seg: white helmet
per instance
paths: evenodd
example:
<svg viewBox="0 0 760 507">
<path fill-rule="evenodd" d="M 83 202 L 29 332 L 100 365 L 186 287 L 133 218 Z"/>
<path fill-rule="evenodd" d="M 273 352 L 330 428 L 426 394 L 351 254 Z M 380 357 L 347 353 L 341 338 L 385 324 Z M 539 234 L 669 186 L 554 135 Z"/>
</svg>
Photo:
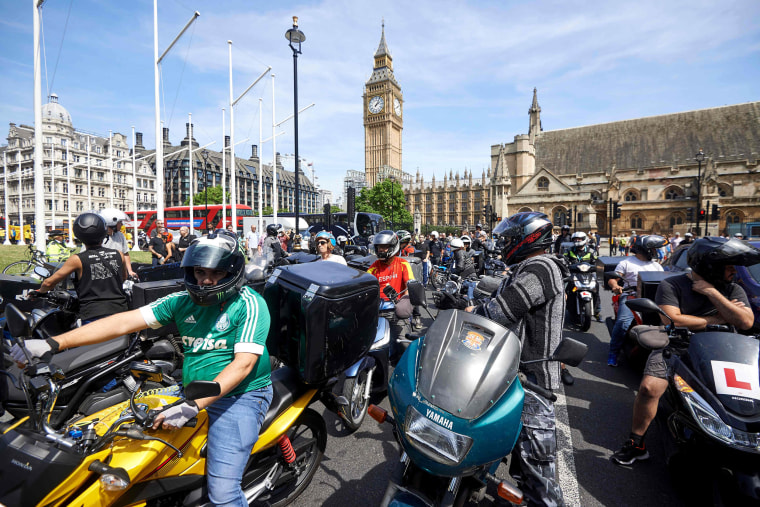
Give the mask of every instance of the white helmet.
<svg viewBox="0 0 760 507">
<path fill-rule="evenodd" d="M 432 237 L 437 239 L 439 237 L 439 233 L 437 231 L 433 231 L 430 233 Z"/>
<path fill-rule="evenodd" d="M 119 221 L 125 221 L 130 220 L 124 212 L 114 208 L 103 208 L 98 214 L 102 217 L 105 222 L 107 227 L 116 227 Z"/>
<path fill-rule="evenodd" d="M 583 232 L 576 232 L 571 236 L 571 240 L 575 247 L 584 247 L 587 245 L 588 241 L 587 235 Z"/>
<path fill-rule="evenodd" d="M 459 238 L 454 237 L 449 243 L 451 248 L 455 249 L 460 248 L 464 248 L 464 242 Z"/>
</svg>

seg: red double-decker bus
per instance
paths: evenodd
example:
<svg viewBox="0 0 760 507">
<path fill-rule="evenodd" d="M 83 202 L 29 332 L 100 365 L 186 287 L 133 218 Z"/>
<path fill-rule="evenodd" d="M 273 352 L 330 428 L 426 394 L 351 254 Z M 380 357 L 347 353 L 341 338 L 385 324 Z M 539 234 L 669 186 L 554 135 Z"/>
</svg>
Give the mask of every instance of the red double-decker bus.
<svg viewBox="0 0 760 507">
<path fill-rule="evenodd" d="M 210 229 L 225 228 L 232 223 L 231 215 L 232 205 L 226 205 L 226 221 L 222 223 L 223 212 L 222 205 L 215 204 L 206 206 L 193 206 L 193 229 L 203 231 Z M 178 206 L 165 208 L 164 213 L 166 228 L 173 231 L 179 230 L 183 226 L 190 227 L 190 206 Z M 149 234 L 155 227 L 157 212 L 153 210 L 141 210 L 137 212 L 138 228 Z M 243 217 L 253 216 L 253 211 L 250 206 L 238 204 L 236 208 L 236 215 L 238 224 L 237 231 L 243 230 Z M 134 212 L 126 212 L 128 217 L 133 218 Z"/>
</svg>

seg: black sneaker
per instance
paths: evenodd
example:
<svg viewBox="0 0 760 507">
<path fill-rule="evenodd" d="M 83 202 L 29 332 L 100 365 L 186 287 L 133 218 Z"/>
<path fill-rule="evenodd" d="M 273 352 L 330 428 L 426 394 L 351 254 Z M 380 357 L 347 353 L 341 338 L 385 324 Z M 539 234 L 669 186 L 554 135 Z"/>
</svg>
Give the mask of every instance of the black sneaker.
<svg viewBox="0 0 760 507">
<path fill-rule="evenodd" d="M 412 320 L 412 324 L 413 328 L 417 330 L 422 329 L 423 325 L 422 325 L 420 316 L 413 316 Z"/>
<path fill-rule="evenodd" d="M 629 439 L 623 444 L 622 448 L 613 454 L 611 458 L 614 463 L 624 466 L 630 466 L 637 460 L 645 460 L 649 458 L 649 454 L 644 444 L 640 447 L 636 447 L 631 439 Z"/>
<path fill-rule="evenodd" d="M 574 378 L 572 374 L 565 368 L 564 367 L 561 371 L 561 379 L 564 384 L 568 386 L 570 386 L 574 384 Z"/>
</svg>

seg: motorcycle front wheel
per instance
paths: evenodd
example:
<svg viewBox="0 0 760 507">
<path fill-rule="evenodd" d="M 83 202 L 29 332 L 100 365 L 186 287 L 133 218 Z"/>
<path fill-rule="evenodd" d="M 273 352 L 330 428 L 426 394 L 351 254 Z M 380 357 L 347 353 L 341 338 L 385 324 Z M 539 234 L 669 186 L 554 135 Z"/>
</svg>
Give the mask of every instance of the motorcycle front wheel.
<svg viewBox="0 0 760 507">
<path fill-rule="evenodd" d="M 592 316 L 591 303 L 587 301 L 582 304 L 582 306 L 579 317 L 579 326 L 582 331 L 587 331 L 590 327 Z"/>
<path fill-rule="evenodd" d="M 343 385 L 342 395 L 349 401 L 348 406 L 341 406 L 339 411 L 342 416 L 343 423 L 350 432 L 356 431 L 361 425 L 367 413 L 369 400 L 365 395 L 368 383 L 371 385 L 371 379 L 368 374 L 370 372 L 366 369 L 359 372 L 356 377 L 346 379 Z"/>
<path fill-rule="evenodd" d="M 440 271 L 434 267 L 431 272 L 430 281 L 435 289 L 441 289 L 445 284 L 447 280 L 446 274 Z"/>
<path fill-rule="evenodd" d="M 282 507 L 292 502 L 306 489 L 320 465 L 326 447 L 327 435 L 326 424 L 320 414 L 311 409 L 307 408 L 287 432 L 296 455 L 295 461 L 285 466 L 283 473 L 276 480 L 272 490 L 258 497 L 251 505 L 260 506 Z M 251 484 L 245 484 L 245 474 L 243 484 L 243 489 L 251 488 Z"/>
</svg>

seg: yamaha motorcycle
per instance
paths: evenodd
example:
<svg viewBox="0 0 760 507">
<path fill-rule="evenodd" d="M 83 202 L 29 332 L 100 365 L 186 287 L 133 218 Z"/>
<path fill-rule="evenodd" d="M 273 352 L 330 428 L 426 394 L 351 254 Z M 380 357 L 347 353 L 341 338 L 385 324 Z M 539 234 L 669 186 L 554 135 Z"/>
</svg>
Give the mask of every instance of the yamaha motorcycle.
<svg viewBox="0 0 760 507">
<path fill-rule="evenodd" d="M 410 342 L 390 380 L 388 392 L 392 415 L 372 404 L 368 413 L 380 423 L 390 423 L 401 450 L 401 455 L 380 505 L 409 506 L 458 506 L 470 501 L 479 502 L 484 496 L 488 483 L 496 483 L 499 496 L 516 504 L 521 503 L 523 496 L 518 486 L 509 481 L 498 479 L 495 474 L 502 459 L 510 455 L 522 428 L 521 417 L 525 389 L 532 390 L 551 400 L 557 400 L 554 394 L 530 382 L 519 372 L 521 347 L 518 337 L 507 329 L 484 317 L 458 310 L 445 310 L 440 313 L 423 337 Z M 566 337 L 552 356 L 538 361 L 559 361 L 576 367 L 586 354 L 587 346 Z"/>
<path fill-rule="evenodd" d="M 630 309 L 641 312 L 657 312 L 671 322 L 663 330 L 650 326 L 635 326 L 633 333 L 641 345 L 648 349 L 662 349 L 667 365 L 668 388 L 660 400 L 656 419 L 665 429 L 665 446 L 669 467 L 675 473 L 683 473 L 688 484 L 699 484 L 700 500 L 707 498 L 710 505 L 760 505 L 760 375 L 757 370 L 760 359 L 760 341 L 755 337 L 729 332 L 728 326 L 709 326 L 706 331 L 693 333 L 686 329 L 676 327 L 664 311 L 649 299 L 640 298 L 626 301 Z"/>
<path fill-rule="evenodd" d="M 569 266 L 571 277 L 566 286 L 567 304 L 567 308 L 572 319 L 582 331 L 586 331 L 590 328 L 591 320 L 598 309 L 594 307 L 595 296 L 599 290 L 596 273 L 594 267 L 587 262 L 580 262 Z"/>
</svg>

